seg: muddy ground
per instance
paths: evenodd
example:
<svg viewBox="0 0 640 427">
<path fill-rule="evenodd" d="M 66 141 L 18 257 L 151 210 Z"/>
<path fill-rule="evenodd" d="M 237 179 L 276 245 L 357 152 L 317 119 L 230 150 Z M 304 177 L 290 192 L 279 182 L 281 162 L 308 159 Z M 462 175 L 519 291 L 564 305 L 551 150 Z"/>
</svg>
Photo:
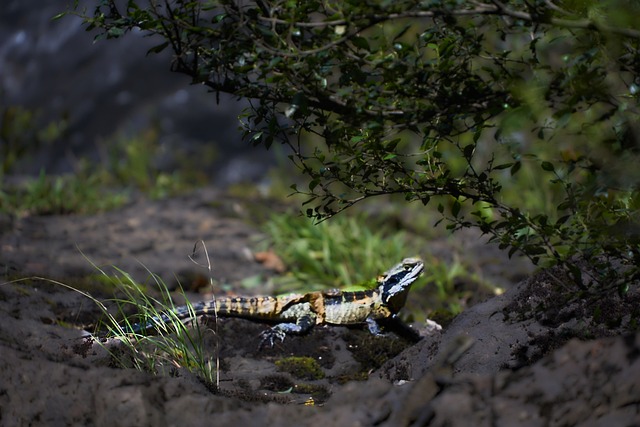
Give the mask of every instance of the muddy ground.
<svg viewBox="0 0 640 427">
<path fill-rule="evenodd" d="M 425 249 L 444 257 L 462 256 L 487 279 L 508 289 L 505 293 L 471 307 L 440 332 L 420 323 L 413 325 L 424 337 L 415 344 L 392 335 L 373 337 L 360 328 L 318 327 L 306 336 L 290 337 L 271 348 L 258 348 L 260 333 L 269 326 L 239 319 L 200 319 L 199 324 L 207 352 L 220 367 L 218 382 L 208 382 L 173 363 L 162 366 L 163 375 L 120 368 L 115 361 L 132 357 L 127 349 L 112 341 L 100 344 L 87 334 L 102 316 L 97 306 L 81 294 L 34 276 L 58 280 L 80 288 L 103 300 L 112 297 L 89 260 L 110 273 L 114 264 L 142 282 L 151 280 L 149 271 L 159 274 L 169 285 L 179 280 L 195 297 L 207 286 L 208 272 L 187 259 L 197 241 L 206 241 L 216 280 L 224 291 L 238 290 L 243 279 L 258 275 L 266 279 L 276 273 L 253 259 L 260 232 L 250 225 L 250 202 L 234 199 L 213 190 L 203 190 L 193 194 L 161 201 L 139 200 L 120 209 L 94 216 L 0 217 L 0 272 L 4 282 L 25 276 L 32 279 L 0 285 L 0 425 L 108 425 L 112 426 L 177 425 L 434 425 L 522 425 L 533 426 L 576 425 L 640 425 L 640 335 L 637 331 L 640 291 L 635 283 L 623 299 L 612 292 L 589 300 L 571 299 L 565 292 L 568 281 L 559 269 L 535 273 L 521 260 L 510 260 L 472 234 L 425 243 Z M 254 292 L 269 293 L 268 286 Z"/>
</svg>

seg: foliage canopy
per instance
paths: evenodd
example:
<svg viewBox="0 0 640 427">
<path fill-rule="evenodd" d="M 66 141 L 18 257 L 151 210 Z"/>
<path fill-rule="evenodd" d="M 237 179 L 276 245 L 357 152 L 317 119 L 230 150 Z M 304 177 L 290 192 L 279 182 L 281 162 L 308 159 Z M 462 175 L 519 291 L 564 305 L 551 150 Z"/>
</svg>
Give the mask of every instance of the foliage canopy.
<svg viewBox="0 0 640 427">
<path fill-rule="evenodd" d="M 292 147 L 292 160 L 309 179 L 308 189 L 295 189 L 309 196 L 307 215 L 326 218 L 366 198 L 384 194 L 402 194 L 407 201 L 434 202 L 449 228 L 477 227 L 512 253 L 520 251 L 535 261 L 565 262 L 580 285 L 581 275 L 571 260 L 577 255 L 592 262 L 598 281 L 623 291 L 628 280 L 639 277 L 640 261 L 638 211 L 640 205 L 638 159 L 639 141 L 640 43 L 639 3 L 631 0 L 488 0 L 340 1 L 316 0 L 196 1 L 174 0 L 100 0 L 91 13 L 77 0 L 72 11 L 100 38 L 117 38 L 132 30 L 159 37 L 160 43 L 151 52 L 173 49 L 172 70 L 190 76 L 194 84 L 204 84 L 216 93 L 229 93 L 252 101 L 243 122 L 247 140 L 270 147 L 275 141 Z"/>
</svg>

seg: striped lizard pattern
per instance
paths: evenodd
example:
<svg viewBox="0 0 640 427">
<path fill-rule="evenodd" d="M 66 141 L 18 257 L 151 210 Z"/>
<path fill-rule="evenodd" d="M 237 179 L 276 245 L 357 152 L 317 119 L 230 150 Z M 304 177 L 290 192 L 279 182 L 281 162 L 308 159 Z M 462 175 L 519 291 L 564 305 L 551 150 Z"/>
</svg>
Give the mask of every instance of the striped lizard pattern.
<svg viewBox="0 0 640 427">
<path fill-rule="evenodd" d="M 416 340 L 420 338 L 416 333 L 397 319 L 397 314 L 404 305 L 411 286 L 423 271 L 424 263 L 419 258 L 407 258 L 378 277 L 376 288 L 362 291 L 348 291 L 332 290 L 311 292 L 304 294 L 292 294 L 275 297 L 271 296 L 241 297 L 224 297 L 175 308 L 170 315 L 163 313 L 144 324 L 134 324 L 131 332 L 140 333 L 152 328 L 154 324 L 192 318 L 201 315 L 211 315 L 221 317 L 235 317 L 277 324 L 271 328 L 263 332 L 261 346 L 267 343 L 272 347 L 276 339 L 283 341 L 287 334 L 304 334 L 318 324 L 345 325 L 366 324 L 370 332 L 377 335 L 381 333 L 381 327 L 389 327 L 405 337 Z"/>
</svg>

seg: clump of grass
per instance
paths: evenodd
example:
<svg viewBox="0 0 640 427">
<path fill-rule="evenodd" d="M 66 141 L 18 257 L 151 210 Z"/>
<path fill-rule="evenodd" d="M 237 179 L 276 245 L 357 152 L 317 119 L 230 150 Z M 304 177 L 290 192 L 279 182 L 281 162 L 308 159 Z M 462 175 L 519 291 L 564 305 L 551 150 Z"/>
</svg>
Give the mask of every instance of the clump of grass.
<svg viewBox="0 0 640 427">
<path fill-rule="evenodd" d="M 107 141 L 108 150 L 106 164 L 99 165 L 99 172 L 103 175 L 105 184 L 110 186 L 130 188 L 134 188 L 154 199 L 161 199 L 187 191 L 206 182 L 206 175 L 204 171 L 208 160 L 212 162 L 213 158 L 206 149 L 202 149 L 202 157 L 196 159 L 190 158 L 177 147 L 172 153 L 172 158 L 180 165 L 175 171 L 166 171 L 159 168 L 157 164 L 163 149 L 160 143 L 158 130 L 153 126 L 132 136 L 115 136 L 112 141 Z"/>
<path fill-rule="evenodd" d="M 160 294 L 159 298 L 149 296 L 145 287 L 136 282 L 128 273 L 116 268 L 118 274 L 109 276 L 101 270 L 110 280 L 122 297 L 111 300 L 116 305 L 118 314 L 114 316 L 108 311 L 103 310 L 104 317 L 98 326 L 100 333 L 121 342 L 127 350 L 128 357 L 115 357 L 116 363 L 123 367 L 129 367 L 154 373 L 170 373 L 177 368 L 184 368 L 200 377 L 208 383 L 218 385 L 217 370 L 217 360 L 206 354 L 204 350 L 205 334 L 212 331 L 202 328 L 196 321 L 193 328 L 181 321 L 173 311 L 176 307 L 166 284 L 156 275 L 151 275 Z M 190 301 L 185 298 L 185 304 L 188 308 L 192 318 L 196 317 Z M 135 323 L 148 326 L 145 331 L 135 333 Z M 169 317 L 167 322 L 159 320 L 162 315 Z M 134 316 L 127 316 L 133 309 L 138 313 Z"/>
<path fill-rule="evenodd" d="M 263 227 L 269 238 L 262 244 L 275 251 L 293 272 L 281 278 L 274 279 L 279 291 L 292 290 L 312 290 L 341 287 L 345 290 L 345 285 L 353 285 L 357 288 L 366 288 L 374 285 L 376 276 L 385 269 L 405 258 L 417 254 L 417 248 L 410 243 L 403 232 L 388 230 L 383 227 L 372 228 L 370 219 L 364 215 L 351 216 L 342 214 L 322 223 L 315 223 L 310 219 L 302 216 L 285 213 L 271 216 Z"/>
<path fill-rule="evenodd" d="M 154 199 L 159 199 L 188 191 L 205 182 L 204 174 L 200 174 L 194 167 L 180 169 L 173 172 L 161 171 L 155 164 L 155 158 L 161 150 L 157 132 L 150 130 L 130 137 L 120 137 L 105 143 L 109 148 L 108 158 L 101 162 L 92 162 L 86 159 L 81 159 L 75 164 L 74 173 L 62 175 L 48 175 L 43 169 L 37 178 L 30 178 L 18 184 L 10 182 L 10 167 L 15 161 L 0 169 L 0 212 L 23 214 L 45 214 L 91 213 L 105 211 L 119 207 L 130 201 L 132 193 L 141 192 Z M 16 159 L 25 155 L 15 148 L 7 154 Z"/>
<path fill-rule="evenodd" d="M 134 368 L 155 373 L 164 373 L 166 369 L 183 368 L 195 374 L 208 384 L 218 389 L 220 381 L 219 374 L 219 349 L 216 345 L 215 357 L 208 356 L 204 348 L 205 334 L 209 332 L 218 333 L 209 329 L 202 329 L 196 321 L 195 327 L 191 328 L 176 316 L 174 301 L 168 288 L 161 278 L 149 271 L 160 294 L 160 299 L 149 296 L 147 290 L 133 279 L 128 273 L 116 268 L 119 275 L 110 276 L 94 264 L 95 268 L 120 291 L 123 297 L 114 299 L 119 315 L 125 320 L 119 321 L 106 309 L 103 303 L 99 304 L 105 316 L 102 323 L 105 327 L 108 335 L 122 342 L 132 356 L 130 361 L 116 357 L 117 362 L 125 367 L 132 362 Z M 195 245 L 190 259 L 197 264 L 208 269 L 211 284 L 213 283 L 212 268 L 206 245 L 201 241 Z M 207 261 L 207 265 L 200 265 L 193 258 L 201 243 Z M 185 304 L 192 319 L 196 318 L 191 302 L 184 296 Z M 148 326 L 143 333 L 135 332 L 135 323 Z M 131 308 L 139 313 L 135 316 L 126 316 Z M 168 318 L 168 321 L 159 320 L 163 317 Z"/>
<path fill-rule="evenodd" d="M 20 186 L 3 186 L 0 178 L 0 211 L 9 212 L 16 212 L 42 215 L 76 213 L 88 213 L 113 209 L 123 205 L 128 199 L 127 192 L 109 190 L 103 184 L 99 176 L 95 174 L 48 176 L 42 171 L 38 178 L 31 180 Z"/>
<path fill-rule="evenodd" d="M 202 328 L 196 321 L 194 328 L 182 322 L 173 311 L 176 307 L 166 284 L 157 275 L 150 273 L 160 294 L 158 298 L 149 296 L 147 287 L 137 282 L 126 272 L 114 266 L 116 274 L 110 275 L 93 264 L 104 281 L 110 283 L 120 296 L 104 302 L 94 297 L 89 293 L 62 282 L 46 278 L 38 277 L 19 279 L 13 282 L 35 279 L 51 283 L 79 293 L 97 305 L 103 315 L 96 327 L 96 342 L 103 347 L 110 355 L 114 364 L 122 368 L 131 368 L 155 374 L 173 375 L 177 369 L 184 369 L 193 373 L 209 385 L 217 389 L 219 385 L 219 356 L 212 357 L 205 352 L 204 343 L 206 335 L 215 331 Z M 185 297 L 185 304 L 189 310 L 192 318 L 196 318 L 191 302 Z M 136 332 L 136 324 L 149 325 L 143 332 Z M 159 320 L 161 316 L 168 318 L 167 322 Z M 115 311 L 110 307 L 115 304 Z M 131 315 L 132 310 L 138 314 Z"/>
</svg>

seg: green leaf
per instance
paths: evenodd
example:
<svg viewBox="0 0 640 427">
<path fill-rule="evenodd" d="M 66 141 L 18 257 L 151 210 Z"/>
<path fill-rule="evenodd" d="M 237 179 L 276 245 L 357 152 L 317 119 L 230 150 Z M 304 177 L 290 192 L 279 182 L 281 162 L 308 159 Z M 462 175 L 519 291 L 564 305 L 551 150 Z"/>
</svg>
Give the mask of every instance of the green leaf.
<svg viewBox="0 0 640 427">
<path fill-rule="evenodd" d="M 63 12 L 62 12 L 58 14 L 57 14 L 50 19 L 52 20 L 58 20 L 70 13 L 67 11 Z"/>
<path fill-rule="evenodd" d="M 108 29 L 107 33 L 107 37 L 110 38 L 116 38 L 120 37 L 124 35 L 125 31 L 123 28 L 117 27 L 112 27 Z"/>
<path fill-rule="evenodd" d="M 509 168 L 513 166 L 515 164 L 513 163 L 506 163 L 504 164 L 498 165 L 493 167 L 494 170 L 500 170 Z"/>
<path fill-rule="evenodd" d="M 475 144 L 470 144 L 466 146 L 465 145 L 463 152 L 464 157 L 468 160 L 470 160 L 473 156 L 476 146 Z"/>
<path fill-rule="evenodd" d="M 476 143 L 477 143 L 480 138 L 480 137 L 482 134 L 483 127 L 479 127 L 473 134 L 473 142 Z"/>
<path fill-rule="evenodd" d="M 628 292 L 630 288 L 629 284 L 626 280 L 625 282 L 619 284 L 618 287 L 618 294 L 620 297 L 624 297 Z"/>
<path fill-rule="evenodd" d="M 521 167 L 521 163 L 520 161 L 516 161 L 511 168 L 510 172 L 511 176 L 515 175 L 520 169 Z"/>
<path fill-rule="evenodd" d="M 386 151 L 395 151 L 397 146 L 400 141 L 400 138 L 396 138 L 392 140 L 387 142 L 386 142 L 384 147 Z"/>
<path fill-rule="evenodd" d="M 355 47 L 369 51 L 370 49 L 369 43 L 366 38 L 358 36 L 354 37 L 350 39 L 351 42 Z"/>
<path fill-rule="evenodd" d="M 453 216 L 457 218 L 460 212 L 461 207 L 461 203 L 457 200 L 455 200 L 452 206 L 451 211 Z"/>
<path fill-rule="evenodd" d="M 165 42 L 151 48 L 147 51 L 147 55 L 151 54 L 152 53 L 156 54 L 161 52 L 169 46 L 169 42 Z"/>
<path fill-rule="evenodd" d="M 402 37 L 409 29 L 413 28 L 413 24 L 407 24 L 393 39 L 395 41 Z"/>
<path fill-rule="evenodd" d="M 250 141 L 251 141 L 253 145 L 257 145 L 259 143 L 262 138 L 264 133 L 261 131 L 257 131 L 259 132 L 256 132 L 251 136 Z"/>
<path fill-rule="evenodd" d="M 541 255 L 546 253 L 546 250 L 542 247 L 541 246 L 527 245 L 525 249 L 525 252 L 529 255 Z"/>
<path fill-rule="evenodd" d="M 553 172 L 555 169 L 552 163 L 551 163 L 547 161 L 543 161 L 541 164 L 542 169 L 546 171 Z"/>
</svg>

